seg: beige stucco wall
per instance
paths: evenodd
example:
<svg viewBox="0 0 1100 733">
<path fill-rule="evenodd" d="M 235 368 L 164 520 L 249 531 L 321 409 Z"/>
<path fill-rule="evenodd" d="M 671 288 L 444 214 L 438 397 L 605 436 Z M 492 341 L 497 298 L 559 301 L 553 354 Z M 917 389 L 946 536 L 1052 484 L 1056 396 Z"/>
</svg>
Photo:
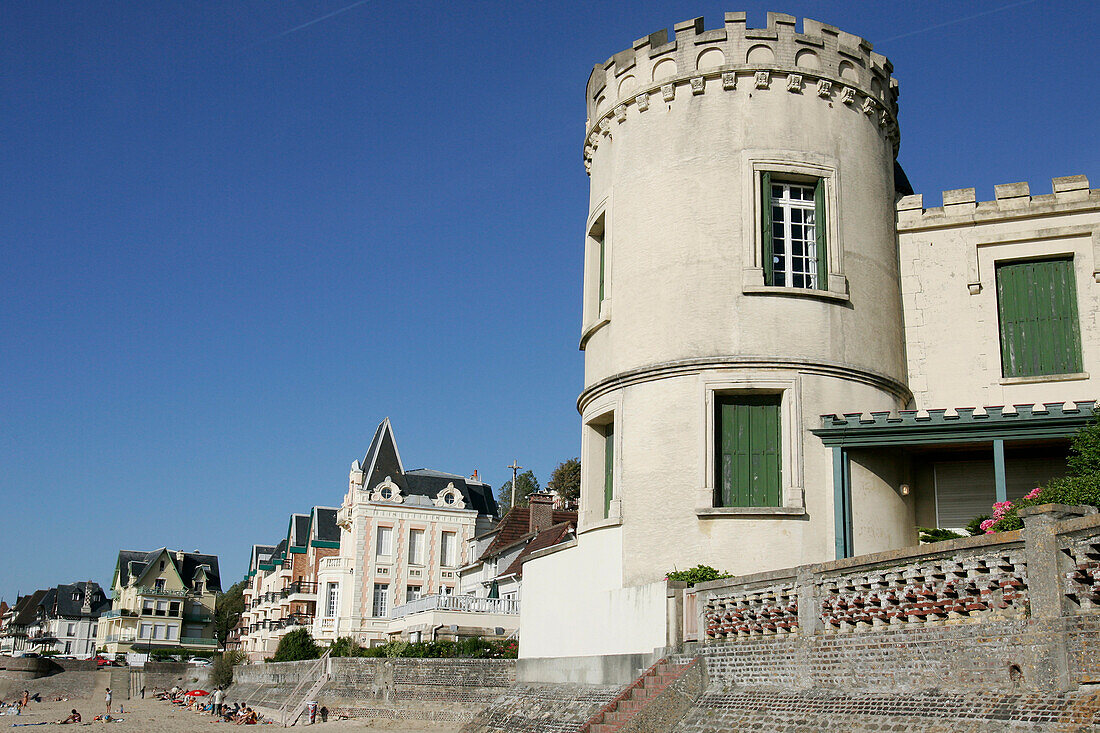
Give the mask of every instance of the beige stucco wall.
<svg viewBox="0 0 1100 733">
<path fill-rule="evenodd" d="M 583 427 L 581 533 L 622 524 L 624 586 L 655 582 L 670 570 L 704 563 L 738 574 L 834 559 L 832 455 L 810 432 L 824 413 L 899 409 L 908 402 L 894 211 L 895 106 L 889 63 L 852 36 L 807 20 L 800 35 L 791 17 L 770 13 L 768 29 L 746 32 L 743 15 L 729 14 L 723 28 L 707 31 L 697 21 L 678 25 L 674 43 L 650 36 L 596 68 L 588 85 L 589 132 L 585 151 L 591 178 L 587 231 L 602 220 L 605 255 L 605 300 L 599 305 L 599 239 L 587 236 L 581 346 L 585 351 L 585 389 L 579 400 Z M 738 390 L 782 393 L 782 510 L 754 513 L 714 512 L 714 395 Z M 764 287 L 760 227 L 760 176 L 764 170 L 825 180 L 829 287 L 817 291 Z M 897 470 L 859 473 L 859 489 L 877 511 L 893 511 Z M 610 520 L 603 519 L 603 449 L 596 423 L 615 421 L 615 493 Z M 855 537 L 862 552 L 908 544 L 912 527 L 888 520 Z"/>
<path fill-rule="evenodd" d="M 1084 176 L 1055 179 L 1052 193 L 1032 196 L 1027 183 L 998 186 L 995 201 L 977 202 L 973 188 L 943 192 L 944 207 L 924 208 L 923 196 L 905 197 L 897 207 L 909 380 L 917 408 L 1001 405 L 1095 399 L 1100 393 L 1100 286 L 1095 275 L 1100 265 L 1100 190 L 1090 190 Z M 1002 379 L 995 269 L 996 261 L 1067 254 L 1074 258 L 1084 375 L 1071 381 L 1043 378 L 1025 382 Z"/>
</svg>

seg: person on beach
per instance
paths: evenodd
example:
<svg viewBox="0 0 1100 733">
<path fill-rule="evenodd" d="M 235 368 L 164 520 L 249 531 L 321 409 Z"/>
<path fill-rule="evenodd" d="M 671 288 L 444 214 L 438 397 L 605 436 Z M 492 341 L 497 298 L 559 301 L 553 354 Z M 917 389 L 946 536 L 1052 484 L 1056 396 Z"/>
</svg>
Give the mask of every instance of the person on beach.
<svg viewBox="0 0 1100 733">
<path fill-rule="evenodd" d="M 146 687 L 143 685 L 140 690 L 140 693 L 141 699 L 145 699 L 145 697 Z"/>
<path fill-rule="evenodd" d="M 213 704 L 214 706 L 213 711 L 216 716 L 221 716 L 223 708 L 224 698 L 224 690 L 220 687 L 215 690 Z"/>
<path fill-rule="evenodd" d="M 107 687 L 105 697 L 106 709 L 106 713 L 109 714 L 111 713 L 112 705 L 112 693 L 111 688 Z"/>
<path fill-rule="evenodd" d="M 57 722 L 58 725 L 65 724 L 79 724 L 82 722 L 81 717 L 79 713 L 76 709 L 72 709 L 70 715 L 66 718 Z"/>
<path fill-rule="evenodd" d="M 18 704 L 21 710 L 29 705 L 29 690 L 24 690 Z"/>
</svg>

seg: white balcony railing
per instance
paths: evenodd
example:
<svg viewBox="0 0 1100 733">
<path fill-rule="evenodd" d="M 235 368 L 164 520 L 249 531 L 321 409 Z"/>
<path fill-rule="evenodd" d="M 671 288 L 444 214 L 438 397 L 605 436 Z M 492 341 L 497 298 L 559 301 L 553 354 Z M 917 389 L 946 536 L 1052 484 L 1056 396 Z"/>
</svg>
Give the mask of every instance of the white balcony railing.
<svg viewBox="0 0 1100 733">
<path fill-rule="evenodd" d="M 321 559 L 320 570 L 343 570 L 351 567 L 352 558 L 335 556 L 337 557 L 329 557 Z"/>
<path fill-rule="evenodd" d="M 502 599 L 484 598 L 466 595 L 452 595 L 432 594 L 398 606 L 394 607 L 389 614 L 389 618 L 398 618 L 417 613 L 434 610 L 475 613 L 502 614 L 519 614 L 519 599 Z"/>
</svg>

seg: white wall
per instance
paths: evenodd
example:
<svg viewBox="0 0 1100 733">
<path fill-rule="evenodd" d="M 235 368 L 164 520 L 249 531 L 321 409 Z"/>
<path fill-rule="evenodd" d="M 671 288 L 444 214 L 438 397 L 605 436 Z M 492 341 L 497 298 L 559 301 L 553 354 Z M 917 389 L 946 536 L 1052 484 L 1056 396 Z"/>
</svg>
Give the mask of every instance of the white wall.
<svg viewBox="0 0 1100 733">
<path fill-rule="evenodd" d="M 665 581 L 627 588 L 622 588 L 622 531 L 619 526 L 590 531 L 580 538 L 577 545 L 525 563 L 521 599 L 519 656 L 524 658 L 583 656 L 611 654 L 647 653 L 666 644 L 666 602 Z"/>
</svg>

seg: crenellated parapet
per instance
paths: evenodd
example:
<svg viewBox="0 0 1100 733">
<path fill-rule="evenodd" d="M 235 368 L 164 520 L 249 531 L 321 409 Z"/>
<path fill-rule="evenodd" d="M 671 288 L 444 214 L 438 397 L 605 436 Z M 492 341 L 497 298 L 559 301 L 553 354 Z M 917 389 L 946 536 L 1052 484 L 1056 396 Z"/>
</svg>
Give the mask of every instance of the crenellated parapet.
<svg viewBox="0 0 1100 733">
<path fill-rule="evenodd" d="M 1032 195 L 1028 182 L 999 184 L 994 187 L 995 199 L 991 201 L 977 201 L 975 188 L 967 188 L 942 191 L 942 206 L 925 208 L 923 195 L 919 194 L 902 197 L 897 203 L 897 224 L 900 232 L 955 225 L 961 222 L 980 222 L 1100 208 L 1100 189 L 1090 189 L 1089 179 L 1083 175 L 1053 178 L 1051 194 Z"/>
<path fill-rule="evenodd" d="M 898 87 L 888 58 L 872 51 L 872 45 L 862 38 L 810 19 L 804 19 L 799 33 L 795 16 L 768 12 L 766 29 L 747 28 L 745 12 L 726 13 L 723 28 L 705 30 L 702 17 L 675 24 L 673 40 L 665 28 L 635 41 L 633 46 L 596 65 L 587 85 L 587 131 L 584 153 L 587 168 L 596 149 L 617 125 L 625 123 L 631 114 L 645 114 L 654 103 L 669 103 L 682 94 L 694 97 L 709 94 L 793 94 L 816 99 L 821 105 L 843 105 L 879 128 L 883 136 L 892 142 L 896 153 L 900 138 L 897 122 Z"/>
</svg>

